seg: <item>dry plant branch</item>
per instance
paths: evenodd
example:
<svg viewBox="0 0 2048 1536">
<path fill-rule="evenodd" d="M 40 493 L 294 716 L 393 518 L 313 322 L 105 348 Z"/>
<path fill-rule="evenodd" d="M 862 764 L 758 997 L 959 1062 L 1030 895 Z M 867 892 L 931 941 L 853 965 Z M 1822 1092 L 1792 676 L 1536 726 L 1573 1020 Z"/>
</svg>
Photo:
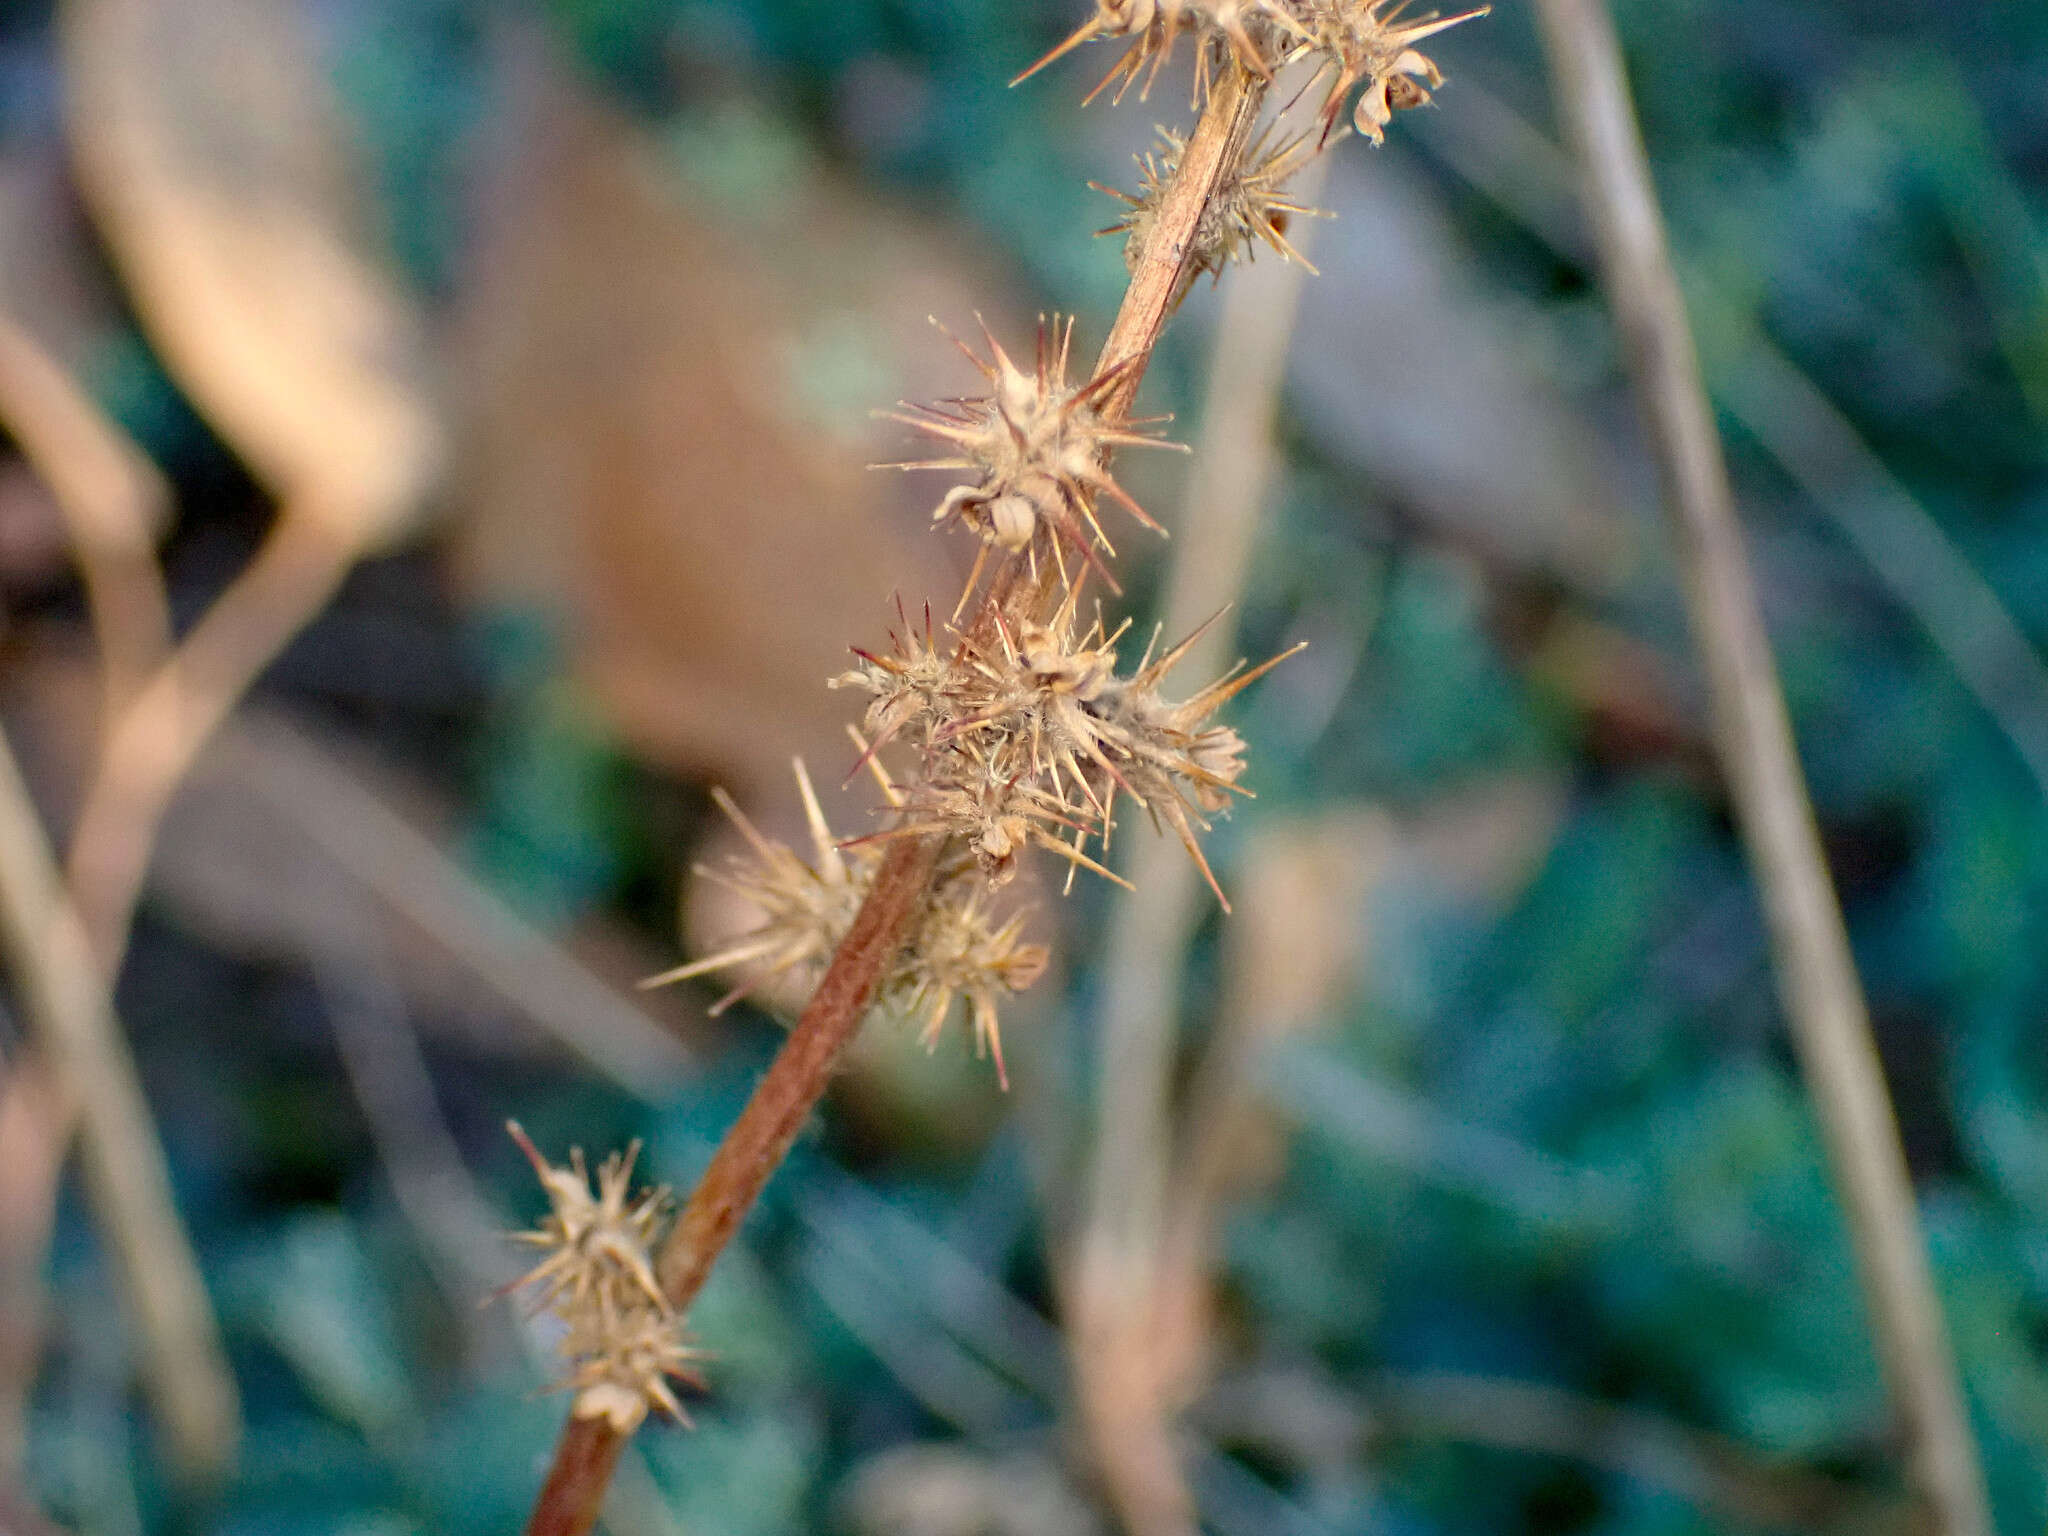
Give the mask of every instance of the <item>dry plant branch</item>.
<svg viewBox="0 0 2048 1536">
<path fill-rule="evenodd" d="M 75 899 L 105 973 L 116 974 L 158 827 L 179 781 L 210 735 L 266 665 L 320 609 L 356 558 L 401 536 L 422 506 L 441 452 L 439 429 L 417 383 L 424 325 L 360 240 L 360 222 L 333 98 L 301 16 L 261 0 L 65 0 L 57 16 L 74 171 L 142 321 L 179 385 L 277 499 L 277 520 L 255 557 L 111 726 L 67 861 Z"/>
<path fill-rule="evenodd" d="M 1195 867 L 1163 840 L 1138 840 L 1130 848 L 1128 874 L 1134 890 L 1114 908 L 1103 960 L 1096 1130 L 1075 1279 L 1074 1368 L 1094 1453 L 1126 1521 L 1135 1531 L 1189 1530 L 1192 1499 L 1180 1474 L 1168 1421 L 1183 1364 L 1161 1336 L 1160 1289 L 1168 1165 L 1175 1142 L 1171 1090 L 1185 954 L 1204 896 Z M 1204 473 L 1194 478 L 1178 521 L 1161 612 L 1166 633 L 1191 633 L 1242 595 L 1258 517 L 1273 471 L 1272 435 L 1305 267 L 1271 260 L 1238 273 L 1225 294 L 1212 347 L 1196 455 Z M 1232 632 L 1221 623 L 1204 632 L 1188 665 L 1201 676 L 1226 666 Z M 1312 203 L 1325 165 L 1318 159 L 1293 179 L 1290 195 Z M 1113 1372 L 1134 1373 L 1145 1389 L 1123 1402 L 1103 1378 Z M 1301 247 L 1303 230 L 1288 234 Z"/>
<path fill-rule="evenodd" d="M 170 644 L 169 609 L 154 555 L 153 534 L 168 508 L 169 492 L 158 470 L 12 316 L 0 314 L 0 420 L 52 493 L 65 520 L 86 591 L 103 672 L 103 711 L 108 725 L 158 663 Z"/>
<path fill-rule="evenodd" d="M 673 1307 L 686 1308 L 821 1095 L 840 1051 L 864 1018 L 868 1003 L 926 897 L 939 865 L 941 838 L 925 835 L 897 840 L 810 1003 L 683 1209 L 660 1257 L 662 1289 Z M 1127 415 L 1158 337 L 1200 259 L 1193 236 L 1201 215 L 1247 139 L 1264 95 L 1264 83 L 1232 65 L 1209 97 L 1110 333 L 1096 376 L 1115 370 L 1113 392 L 1099 406 L 1105 419 L 1118 422 Z M 583 1536 L 595 1522 L 625 1437 L 597 1418 L 570 1417 L 527 1529 L 529 1536 Z M 1012 561 L 999 603 L 1029 583 L 1024 562 Z"/>
<path fill-rule="evenodd" d="M 10 758 L 0 769 L 0 793 L 17 801 L 0 808 L 0 884 L 6 887 L 8 946 L 64 1101 L 58 1152 L 74 1126 L 80 1130 L 100 1228 L 121 1266 L 149 1361 L 148 1374 L 176 1454 L 191 1469 L 212 1474 L 224 1469 L 240 1432 L 235 1394 L 188 1240 L 174 1210 L 155 1129 L 102 981 L 72 969 L 90 963 L 74 907 L 56 881 L 55 858 Z M 168 504 L 168 490 L 155 468 L 20 325 L 0 314 L 0 417 L 58 500 L 83 578 L 101 658 L 103 735 L 107 735 L 171 646 L 168 603 L 153 549 L 153 530 Z"/>
<path fill-rule="evenodd" d="M 1766 910 L 1784 1006 L 1852 1237 L 1880 1360 L 1906 1435 L 1914 1482 L 1945 1536 L 1991 1536 L 1984 1482 L 1915 1209 L 1913 1193 L 1840 912 L 1829 878 L 1778 682 L 1680 289 L 1673 268 L 1612 22 L 1600 0 L 1541 0 L 1538 11 L 1561 113 L 1581 162 L 1585 195 L 1612 300 L 1662 469 L 1691 619 L 1707 677 L 1718 745 Z"/>
<path fill-rule="evenodd" d="M 898 951 L 937 869 L 940 839 L 920 836 L 899 841 L 889 850 L 873 888 L 803 1015 L 719 1147 L 668 1236 L 656 1266 L 661 1290 L 674 1310 L 686 1311 L 826 1088 L 840 1053 L 863 1021 L 885 969 Z M 571 1417 L 527 1528 L 530 1536 L 580 1536 L 594 1525 L 613 1469 L 627 1437 L 599 1418 Z"/>
<path fill-rule="evenodd" d="M 67 861 L 69 884 L 98 962 L 109 978 L 118 974 L 159 828 L 181 780 L 258 675 L 325 605 L 362 551 L 348 520 L 304 505 L 280 508 L 277 524 L 257 554 L 151 676 L 109 730 L 73 835 Z"/>
<path fill-rule="evenodd" d="M 47 838 L 11 750 L 0 738 L 0 938 L 49 1065 L 77 1111 L 88 1191 L 102 1232 L 114 1254 L 142 1339 L 147 1382 L 178 1460 L 192 1471 L 218 1475 L 231 1464 L 239 1434 L 238 1398 L 195 1258 L 174 1207 L 170 1178 L 138 1079 L 80 920 L 64 891 Z"/>
<path fill-rule="evenodd" d="M 860 664 L 830 681 L 873 696 L 855 740 L 884 790 L 885 829 L 840 843 L 797 764 L 814 853 L 810 861 L 761 834 L 726 797 L 719 802 L 752 851 L 725 871 L 704 871 L 742 893 L 762 914 L 752 931 L 650 984 L 734 969 L 743 974 L 721 1008 L 771 978 L 815 989 L 808 1007 L 653 1258 L 667 1191 L 631 1192 L 633 1151 L 614 1155 L 591 1174 L 579 1150 L 559 1169 L 522 1138 L 552 1208 L 525 1240 L 548 1251 L 525 1280 L 562 1321 L 576 1404 L 529 1531 L 578 1536 L 594 1521 L 621 1444 L 652 1408 L 682 1416 L 668 1379 L 694 1380 L 684 1312 L 822 1093 L 834 1062 L 873 1004 L 921 1020 L 929 1042 L 963 1000 L 977 1046 L 1003 1075 L 997 1003 L 1038 978 L 1048 953 L 984 902 L 1034 846 L 1122 885 L 1085 847 L 1108 848 L 1119 795 L 1173 832 L 1229 911 L 1196 837 L 1244 793 L 1245 741 L 1213 714 L 1290 654 L 1231 670 L 1176 702 L 1159 687 L 1200 642 L 1201 630 L 1161 650 L 1156 635 L 1133 670 L 1119 674 L 1116 648 L 1129 626 L 1079 616 L 1090 574 L 1117 588 L 1104 559 L 1116 553 L 1097 510 L 1114 501 L 1134 522 L 1163 533 L 1111 473 L 1118 449 L 1162 445 L 1156 426 L 1128 415 L 1159 333 L 1197 272 L 1220 270 L 1256 240 L 1287 256 L 1285 181 L 1325 147 L 1344 112 L 1375 143 L 1395 110 L 1424 104 L 1442 74 L 1414 45 L 1476 14 L 1409 20 L 1388 0 L 1171 0 L 1163 7 L 1099 0 L 1095 16 L 1030 71 L 1097 37 L 1121 40 L 1124 54 L 1097 91 L 1149 81 L 1192 29 L 1200 120 L 1186 140 L 1168 131 L 1120 225 L 1132 278 L 1096 372 L 1071 379 L 1073 321 L 1041 320 L 1034 358 L 1021 367 L 984 328 L 983 350 L 959 343 L 989 392 L 891 414 L 940 446 L 893 469 L 943 472 L 953 479 L 933 518 L 973 533 L 982 549 L 942 640 L 928 610 L 921 630 L 906 610 L 886 652 L 854 651 Z M 1294 157 L 1309 135 L 1250 160 L 1250 132 L 1278 68 L 1312 55 L 1324 90 L 1313 149 Z M 900 789 L 876 752 L 917 750 L 917 769 Z"/>
</svg>

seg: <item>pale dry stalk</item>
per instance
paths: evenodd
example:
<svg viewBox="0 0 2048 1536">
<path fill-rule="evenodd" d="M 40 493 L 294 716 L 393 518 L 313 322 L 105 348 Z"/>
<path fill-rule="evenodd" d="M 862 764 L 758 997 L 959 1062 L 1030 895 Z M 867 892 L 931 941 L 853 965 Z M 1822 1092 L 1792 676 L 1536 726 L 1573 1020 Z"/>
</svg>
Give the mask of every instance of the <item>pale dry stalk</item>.
<svg viewBox="0 0 2048 1536">
<path fill-rule="evenodd" d="M 152 540 L 169 504 L 169 490 L 155 467 L 27 331 L 11 317 L 0 313 L 0 419 L 53 496 L 64 520 L 83 582 L 100 655 L 105 716 L 109 721 L 136 693 L 170 646 L 170 618 Z"/>
<path fill-rule="evenodd" d="M 1074 1285 L 1074 1369 L 1096 1458 L 1134 1530 L 1188 1530 L 1192 1509 L 1168 1427 L 1184 1348 L 1163 1340 L 1162 1291 L 1169 1163 L 1177 1140 L 1171 1097 L 1184 954 L 1204 897 L 1195 867 L 1165 841 L 1139 839 L 1130 847 L 1128 873 L 1135 890 L 1114 908 L 1103 961 L 1097 1129 Z M 1240 598 L 1273 465 L 1273 431 L 1305 266 L 1271 261 L 1238 273 L 1224 297 L 1213 345 L 1196 455 L 1204 473 L 1192 480 L 1175 532 L 1161 616 L 1167 633 L 1185 633 Z M 1226 664 L 1232 634 L 1222 623 L 1206 632 L 1188 666 L 1206 676 Z M 1318 160 L 1295 178 L 1293 193 L 1312 202 L 1324 164 Z M 1120 1397 L 1112 1373 L 1126 1377 Z"/>
<path fill-rule="evenodd" d="M 196 1260 L 176 1214 L 166 1162 L 131 1058 L 84 931 L 61 882 L 45 835 L 10 747 L 0 738 L 0 938 L 45 1056 L 76 1110 L 89 1198 L 114 1257 L 140 1334 L 147 1383 L 180 1464 L 200 1473 L 223 1474 L 232 1461 L 239 1432 L 238 1398 Z"/>
<path fill-rule="evenodd" d="M 1992 1536 L 1987 1493 L 1920 1227 L 1909 1175 L 1842 918 L 1802 775 L 1684 305 L 1671 260 L 1611 18 L 1600 0 L 1540 0 L 1538 12 L 1556 85 L 1556 99 L 1578 155 L 1605 276 L 1663 474 L 1690 618 L 1706 675 L 1718 748 L 1765 907 L 1782 1001 L 1852 1238 L 1879 1359 L 1907 1440 L 1912 1479 L 1945 1536 Z"/>
<path fill-rule="evenodd" d="M 256 678 L 329 600 L 362 551 L 347 519 L 300 505 L 280 509 L 277 525 L 258 552 L 109 725 L 99 760 L 77 822 L 66 861 L 68 881 L 97 960 L 106 976 L 118 976 L 160 826 L 185 775 Z"/>
<path fill-rule="evenodd" d="M 235 1391 L 191 1245 L 175 1209 L 157 1132 L 75 906 L 58 878 L 55 854 L 11 754 L 0 741 L 0 924 L 10 965 L 57 1092 L 52 1179 L 74 1128 L 80 1136 L 95 1220 L 121 1273 L 143 1348 L 145 1376 L 179 1464 L 210 1477 L 226 1470 L 240 1432 Z M 0 314 L 0 418 L 58 502 L 83 580 L 100 655 L 104 731 L 109 732 L 171 647 L 168 604 L 152 542 L 169 497 L 160 474 L 25 329 Z"/>
</svg>

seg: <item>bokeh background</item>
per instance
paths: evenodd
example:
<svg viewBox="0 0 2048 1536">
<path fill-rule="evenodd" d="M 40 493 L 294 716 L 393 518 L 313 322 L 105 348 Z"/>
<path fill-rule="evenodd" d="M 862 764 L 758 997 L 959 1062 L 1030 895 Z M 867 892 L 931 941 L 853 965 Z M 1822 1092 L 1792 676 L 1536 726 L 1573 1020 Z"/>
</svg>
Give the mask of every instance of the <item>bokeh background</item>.
<svg viewBox="0 0 2048 1536">
<path fill-rule="evenodd" d="M 1050 0 L 89 0 L 0 6 L 0 302 L 165 477 L 153 533 L 180 628 L 207 610 L 283 515 L 340 508 L 364 554 L 190 775 L 162 829 L 116 995 L 244 1400 L 238 1470 L 211 1486 L 179 1476 L 143 1398 L 119 1290 L 10 999 L 0 1168 L 10 1529 L 47 1517 L 80 1536 L 497 1533 L 517 1528 L 560 1419 L 541 1332 L 480 1299 L 519 1270 L 501 1235 L 540 1209 L 507 1117 L 555 1155 L 643 1139 L 650 1176 L 685 1187 L 780 1037 L 767 1016 L 632 984 L 746 918 L 692 893 L 686 869 L 728 846 L 706 791 L 722 782 L 766 825 L 793 830 L 792 752 L 837 783 L 850 700 L 820 685 L 907 604 L 951 600 L 962 560 L 925 531 L 925 487 L 862 470 L 902 443 L 870 410 L 970 384 L 927 315 L 1016 337 L 1055 307 L 1099 339 L 1124 276 L 1100 193 L 1183 98 L 1077 108 L 1098 60 L 1004 86 L 1079 18 Z M 1237 626 L 1245 653 L 1312 647 L 1235 707 L 1258 793 L 1210 843 L 1238 914 L 1206 913 L 1162 961 L 1180 974 L 1175 1170 L 1188 1241 L 1172 1338 L 1181 1452 L 1204 1527 L 1226 1536 L 1901 1531 L 1900 1474 L 1842 1225 L 1794 1067 L 1673 584 L 1650 465 L 1597 286 L 1526 5 L 1509 0 L 1435 49 L 1451 83 L 1378 148 L 1343 145 L 1327 188 Z M 1617 11 L 1828 850 L 1861 963 L 2003 1532 L 2048 1521 L 2048 670 L 2048 9 L 1998 1 L 1627 0 Z M 1034 898 L 1056 971 L 1007 1015 L 1008 1094 L 954 1031 L 933 1054 L 875 1027 L 694 1316 L 713 1361 L 692 1429 L 643 1433 L 614 1500 L 613 1531 L 1071 1536 L 1114 1529 L 1061 1339 L 1090 1175 L 1113 891 Z M 60 846 L 84 792 L 102 676 L 60 504 L 9 438 L 0 443 L 0 712 Z M 1146 394 L 1194 431 L 1219 301 L 1199 290 Z M 1139 494 L 1171 524 L 1188 466 L 1133 466 Z M 1128 608 L 1149 624 L 1162 566 L 1135 538 Z"/>
</svg>

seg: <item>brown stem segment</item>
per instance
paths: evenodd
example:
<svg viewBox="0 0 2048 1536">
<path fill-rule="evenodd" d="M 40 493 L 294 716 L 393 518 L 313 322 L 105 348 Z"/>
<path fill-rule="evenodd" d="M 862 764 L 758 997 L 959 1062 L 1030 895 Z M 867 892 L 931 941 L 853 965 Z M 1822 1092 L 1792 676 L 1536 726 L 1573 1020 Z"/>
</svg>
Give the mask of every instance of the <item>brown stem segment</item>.
<svg viewBox="0 0 2048 1536">
<path fill-rule="evenodd" d="M 1222 69 L 1206 106 L 1182 153 L 1177 173 L 1165 192 L 1150 236 L 1133 269 L 1129 286 L 1099 359 L 1098 374 L 1125 362 L 1128 368 L 1099 407 L 1102 415 L 1111 421 L 1127 416 L 1161 333 L 1194 276 L 1196 234 L 1203 212 L 1229 174 L 1239 165 L 1266 92 L 1266 82 L 1233 65 Z"/>
<path fill-rule="evenodd" d="M 657 1272 L 665 1294 L 679 1311 L 687 1309 L 824 1091 L 839 1053 L 859 1028 L 882 977 L 929 893 L 943 844 L 938 838 L 907 838 L 893 843 L 859 912 L 807 1008 L 716 1152 L 658 1256 Z M 1127 415 L 1157 341 L 1186 287 L 1194 258 L 1194 237 L 1202 212 L 1244 152 L 1266 85 L 1233 66 L 1223 70 L 1185 151 L 1102 353 L 1101 367 L 1129 363 L 1101 410 L 1112 419 Z M 588 1536 L 626 1438 L 601 1421 L 570 1418 L 554 1457 L 525 1536 Z"/>
<path fill-rule="evenodd" d="M 1576 146 L 1605 277 L 1663 473 L 1677 560 L 1713 709 L 1716 740 L 1764 906 L 1781 998 L 1849 1229 L 1881 1365 L 1904 1429 L 1910 1473 L 1941 1536 L 1994 1536 L 1985 1478 L 1918 1216 L 1913 1188 L 1843 919 L 1811 807 L 1682 293 L 1673 265 L 1612 19 L 1602 0 L 1542 0 L 1536 9 L 1551 61 L 1560 116 Z"/>
<path fill-rule="evenodd" d="M 679 1313 L 689 1309 L 721 1252 L 753 1205 L 822 1095 L 841 1051 L 859 1029 L 886 969 L 902 947 L 935 873 L 942 840 L 923 836 L 900 840 L 890 847 L 862 906 L 807 1007 L 719 1147 L 673 1226 L 658 1258 L 657 1273 L 664 1292 Z M 585 1536 L 598 1516 L 608 1482 L 626 1439 L 601 1420 L 570 1418 L 527 1529 L 527 1536 Z"/>
<path fill-rule="evenodd" d="M 626 1444 L 626 1437 L 611 1429 L 605 1420 L 570 1418 L 557 1445 L 555 1457 L 528 1524 L 525 1536 L 584 1536 L 597 1522 L 612 1473 Z"/>
<path fill-rule="evenodd" d="M 740 1115 L 728 1131 L 665 1242 L 656 1268 L 663 1290 L 678 1311 L 686 1310 L 703 1286 L 717 1258 L 781 1161 L 825 1088 L 837 1058 L 866 1015 L 883 974 L 901 948 L 931 885 L 942 841 L 936 837 L 916 837 L 895 841 L 886 855 L 868 895 L 812 999 Z"/>
</svg>

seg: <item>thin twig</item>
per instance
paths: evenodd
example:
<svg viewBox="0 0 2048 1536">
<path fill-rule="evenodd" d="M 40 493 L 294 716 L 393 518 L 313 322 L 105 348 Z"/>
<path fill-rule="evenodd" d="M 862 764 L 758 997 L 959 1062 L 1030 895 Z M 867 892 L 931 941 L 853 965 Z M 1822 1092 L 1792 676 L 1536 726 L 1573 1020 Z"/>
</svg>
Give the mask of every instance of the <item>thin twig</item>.
<svg viewBox="0 0 2048 1536">
<path fill-rule="evenodd" d="M 152 540 L 168 506 L 170 492 L 157 469 L 27 332 L 10 317 L 0 313 L 0 418 L 33 468 L 49 488 L 64 519 L 83 582 L 101 658 L 106 729 L 159 663 L 171 644 L 169 610 Z"/>
<path fill-rule="evenodd" d="M 895 841 L 808 1007 L 721 1145 L 670 1232 L 657 1266 L 663 1289 L 677 1310 L 686 1310 L 823 1092 L 840 1051 L 857 1030 L 886 966 L 900 948 L 909 925 L 927 898 L 943 845 L 936 837 L 915 837 Z M 1192 238 L 1201 214 L 1240 154 L 1264 96 L 1265 84 L 1233 66 L 1225 69 L 1209 97 L 1104 347 L 1103 366 L 1125 365 L 1115 392 L 1099 409 L 1110 420 L 1126 415 L 1194 260 Z M 599 1421 L 570 1417 L 526 1530 L 529 1536 L 586 1536 L 597 1517 L 624 1438 Z"/>
<path fill-rule="evenodd" d="M 662 1247 L 656 1269 L 665 1294 L 677 1310 L 687 1310 L 708 1278 L 714 1263 L 786 1153 L 823 1092 L 840 1052 L 864 1019 L 884 972 L 899 950 L 937 869 L 939 838 L 904 838 L 893 844 L 876 874 L 871 891 L 804 1012 L 739 1117 L 729 1129 Z"/>
<path fill-rule="evenodd" d="M 11 749 L 0 736 L 0 940 L 51 1069 L 78 1113 L 88 1192 L 123 1279 L 143 1342 L 147 1381 L 178 1460 L 194 1472 L 219 1475 L 230 1465 L 240 1433 L 237 1394 L 193 1251 L 175 1209 L 169 1174 L 140 1083 L 79 918 L 65 894 L 48 841 Z"/>
<path fill-rule="evenodd" d="M 1130 283 L 1098 360 L 1097 375 L 1126 362 L 1132 364 L 1098 409 L 1111 420 L 1127 416 L 1155 347 L 1193 275 L 1197 254 L 1194 237 L 1202 213 L 1229 170 L 1241 160 L 1267 92 L 1267 84 L 1234 65 L 1224 69 L 1181 155 L 1177 173 L 1160 202 L 1153 231 L 1134 265 Z"/>
<path fill-rule="evenodd" d="M 886 968 L 899 951 L 926 897 L 938 864 L 941 839 L 915 836 L 893 842 L 855 919 L 804 1012 L 718 1148 L 665 1241 L 656 1266 L 662 1290 L 677 1312 L 687 1312 L 732 1237 L 822 1096 L 842 1051 L 863 1022 Z M 527 1528 L 528 1536 L 583 1536 L 595 1521 L 624 1437 L 599 1420 L 571 1418 Z"/>
<path fill-rule="evenodd" d="M 181 781 L 220 725 L 262 671 L 324 606 L 361 552 L 348 519 L 303 504 L 279 509 L 277 524 L 256 554 L 112 724 L 77 823 L 66 864 L 70 887 L 104 975 L 117 976 L 160 826 Z"/>
<path fill-rule="evenodd" d="M 1878 1351 L 1909 1447 L 1913 1479 L 1945 1536 L 1991 1536 L 1987 1495 L 1923 1241 L 1909 1177 L 1846 936 L 1808 800 L 1679 286 L 1674 273 L 1611 19 L 1600 0 L 1541 0 L 1538 12 L 1556 86 L 1556 99 L 1581 161 L 1585 194 L 1613 302 L 1663 473 L 1692 623 L 1705 668 L 1719 750 L 1764 902 L 1785 1009 L 1851 1233 Z"/>
</svg>

